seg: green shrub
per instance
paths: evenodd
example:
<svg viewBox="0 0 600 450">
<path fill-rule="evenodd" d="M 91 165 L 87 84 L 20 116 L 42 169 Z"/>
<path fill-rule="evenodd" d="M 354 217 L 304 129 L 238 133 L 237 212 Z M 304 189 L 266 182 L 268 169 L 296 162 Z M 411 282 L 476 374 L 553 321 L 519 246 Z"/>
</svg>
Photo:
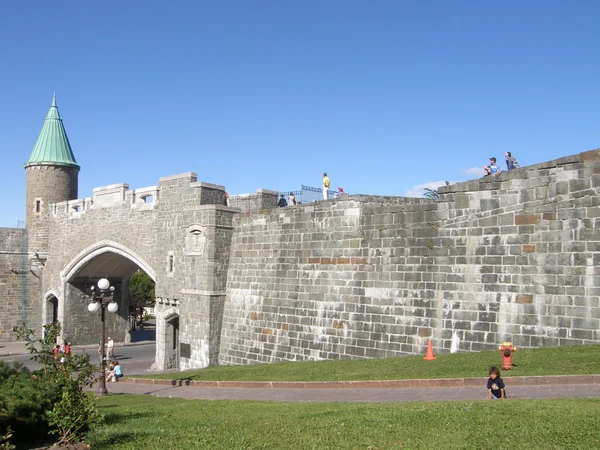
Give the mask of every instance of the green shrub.
<svg viewBox="0 0 600 450">
<path fill-rule="evenodd" d="M 12 429 L 15 441 L 20 441 L 43 438 L 47 436 L 48 428 L 45 412 L 58 397 L 58 389 L 40 379 L 34 375 L 26 368 L 19 364 L 10 365 L 0 360 L 0 435 L 6 434 L 8 429 Z"/>
</svg>

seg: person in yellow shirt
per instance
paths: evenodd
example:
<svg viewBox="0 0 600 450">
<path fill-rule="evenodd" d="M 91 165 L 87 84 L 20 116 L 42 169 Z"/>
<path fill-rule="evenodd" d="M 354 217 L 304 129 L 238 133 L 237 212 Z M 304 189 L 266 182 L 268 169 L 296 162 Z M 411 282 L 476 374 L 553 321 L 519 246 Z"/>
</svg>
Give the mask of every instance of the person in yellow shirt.
<svg viewBox="0 0 600 450">
<path fill-rule="evenodd" d="M 327 200 L 328 198 L 328 193 L 330 185 L 330 180 L 326 172 L 324 173 L 323 174 L 323 194 L 324 200 Z"/>
</svg>

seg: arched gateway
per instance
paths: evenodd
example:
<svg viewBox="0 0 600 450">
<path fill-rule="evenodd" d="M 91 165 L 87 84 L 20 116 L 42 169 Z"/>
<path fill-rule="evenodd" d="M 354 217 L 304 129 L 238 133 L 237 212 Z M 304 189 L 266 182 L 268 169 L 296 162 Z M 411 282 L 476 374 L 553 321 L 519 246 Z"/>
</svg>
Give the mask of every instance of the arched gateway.
<svg viewBox="0 0 600 450">
<path fill-rule="evenodd" d="M 135 251 L 117 242 L 106 240 L 102 240 L 85 248 L 67 263 L 56 279 L 60 285 L 53 287 L 52 291 L 61 293 L 51 295 L 54 303 L 45 309 L 43 318 L 44 324 L 58 319 L 62 325 L 62 338 L 75 344 L 85 344 L 96 343 L 100 334 L 99 312 L 93 313 L 87 312 L 91 286 L 100 278 L 107 278 L 115 288 L 114 295 L 119 307 L 116 313 L 107 315 L 107 333 L 117 342 L 125 341 L 128 330 L 128 315 L 129 311 L 128 282 L 131 276 L 140 269 L 147 273 L 156 282 L 156 272 L 146 260 Z"/>
<path fill-rule="evenodd" d="M 119 307 L 116 314 L 107 316 L 107 333 L 117 342 L 123 342 L 127 336 L 128 297 L 128 279 L 140 268 L 156 282 L 157 349 L 156 362 L 157 368 L 178 367 L 203 367 L 217 362 L 221 315 L 214 313 L 214 305 L 224 305 L 227 252 L 223 251 L 230 243 L 232 231 L 232 217 L 238 211 L 219 204 L 224 194 L 224 187 L 197 182 L 195 174 L 189 173 L 161 179 L 159 186 L 131 191 L 124 184 L 95 189 L 92 198 L 67 201 L 51 204 L 47 221 L 53 237 L 48 243 L 42 280 L 43 292 L 54 292 L 58 305 L 58 318 L 63 325 L 64 338 L 78 344 L 97 344 L 100 333 L 98 315 L 87 312 L 90 288 L 100 278 L 107 278 L 116 289 L 115 294 Z M 183 353 L 179 349 L 179 336 L 186 342 L 196 341 L 198 345 L 188 345 Z M 153 202 L 142 201 L 148 192 L 152 192 Z M 47 308 L 43 320 L 51 320 L 51 310 Z"/>
<path fill-rule="evenodd" d="M 107 332 L 116 342 L 124 341 L 127 333 L 128 299 L 128 279 L 140 268 L 155 281 L 157 326 L 157 367 L 201 367 L 217 362 L 221 315 L 213 313 L 215 305 L 223 306 L 228 252 L 232 231 L 232 218 L 239 210 L 223 206 L 225 195 L 223 186 L 197 182 L 197 174 L 191 173 L 162 178 L 157 186 L 130 190 L 127 184 L 112 185 L 94 189 L 92 197 L 77 199 L 79 168 L 62 122 L 54 97 L 35 148 L 26 164 L 27 184 L 27 248 L 21 265 L 35 267 L 29 272 L 22 269 L 22 275 L 29 277 L 22 283 L 29 291 L 22 289 L 24 299 L 37 296 L 43 308 L 32 307 L 23 321 L 40 329 L 43 323 L 59 320 L 63 327 L 63 337 L 75 344 L 98 343 L 100 338 L 100 319 L 86 309 L 90 299 L 90 287 L 101 278 L 107 278 L 115 288 L 115 297 L 119 304 L 118 312 L 107 316 Z M 187 345 L 180 362 L 179 339 L 185 342 L 197 341 L 196 345 Z"/>
</svg>

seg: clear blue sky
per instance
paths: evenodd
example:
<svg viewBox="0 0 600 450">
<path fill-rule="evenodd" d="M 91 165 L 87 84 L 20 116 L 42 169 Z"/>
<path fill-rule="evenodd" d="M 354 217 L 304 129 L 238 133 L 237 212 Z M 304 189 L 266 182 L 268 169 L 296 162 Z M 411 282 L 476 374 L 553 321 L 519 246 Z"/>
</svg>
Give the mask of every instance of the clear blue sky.
<svg viewBox="0 0 600 450">
<path fill-rule="evenodd" d="M 54 91 L 77 160 L 80 165 L 79 197 L 90 197 L 94 187 L 127 181 L 132 189 L 155 185 L 160 177 L 189 171 L 198 172 L 198 180 L 225 185 L 230 194 L 253 192 L 258 188 L 292 190 L 303 184 L 320 186 L 322 171 L 328 171 L 334 188 L 342 186 L 350 193 L 404 195 L 420 185 L 443 180 L 460 181 L 476 176 L 467 172 L 510 150 L 523 166 L 600 147 L 600 1 L 594 0 L 571 2 L 551 0 L 493 2 L 453 1 L 239 1 L 3 2 L 0 8 L 0 80 L 3 102 L 0 112 L 0 144 L 2 149 L 0 226 L 14 226 L 24 218 L 25 176 L 23 166 L 35 144 Z"/>
</svg>

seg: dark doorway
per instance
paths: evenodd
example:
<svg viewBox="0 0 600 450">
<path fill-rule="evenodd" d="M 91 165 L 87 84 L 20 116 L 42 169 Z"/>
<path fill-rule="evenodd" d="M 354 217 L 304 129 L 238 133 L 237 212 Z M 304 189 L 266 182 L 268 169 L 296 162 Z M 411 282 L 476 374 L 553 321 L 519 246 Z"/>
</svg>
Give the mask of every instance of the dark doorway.
<svg viewBox="0 0 600 450">
<path fill-rule="evenodd" d="M 47 299 L 47 322 L 52 323 L 57 322 L 58 320 L 58 299 L 54 296 L 52 296 Z"/>
<path fill-rule="evenodd" d="M 165 344 L 165 353 L 167 369 L 179 368 L 179 319 L 178 315 L 167 317 L 165 331 L 166 335 Z"/>
</svg>

